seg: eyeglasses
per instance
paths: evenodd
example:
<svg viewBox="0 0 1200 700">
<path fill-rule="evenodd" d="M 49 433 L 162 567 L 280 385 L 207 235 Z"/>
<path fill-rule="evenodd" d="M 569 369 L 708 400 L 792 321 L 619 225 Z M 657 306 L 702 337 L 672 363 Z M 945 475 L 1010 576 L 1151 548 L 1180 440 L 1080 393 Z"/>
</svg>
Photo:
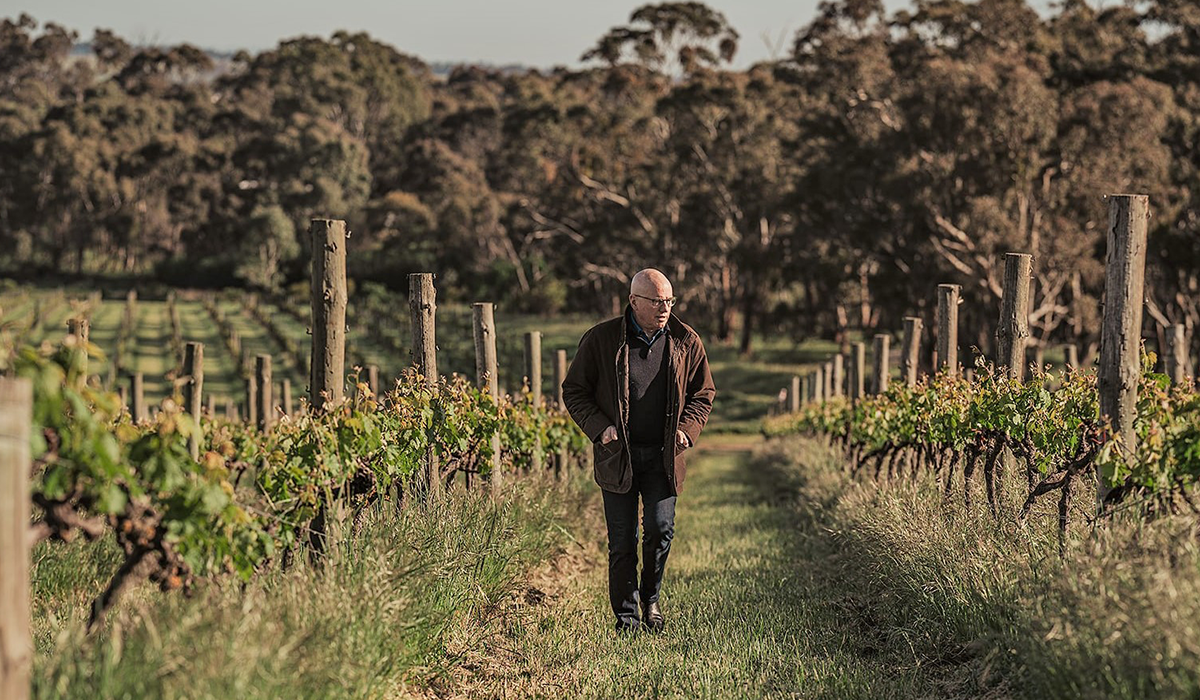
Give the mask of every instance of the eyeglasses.
<svg viewBox="0 0 1200 700">
<path fill-rule="evenodd" d="M 636 294 L 631 295 L 651 302 L 655 307 L 668 309 L 673 307 L 677 302 L 677 297 L 673 297 L 662 299 L 651 298 Z"/>
</svg>

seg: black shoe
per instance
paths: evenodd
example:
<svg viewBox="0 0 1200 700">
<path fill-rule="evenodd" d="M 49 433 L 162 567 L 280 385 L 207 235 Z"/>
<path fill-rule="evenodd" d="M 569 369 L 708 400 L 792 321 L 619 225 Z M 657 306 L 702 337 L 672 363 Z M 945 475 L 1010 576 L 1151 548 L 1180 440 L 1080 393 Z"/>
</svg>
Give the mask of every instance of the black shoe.
<svg viewBox="0 0 1200 700">
<path fill-rule="evenodd" d="M 615 630 L 620 634 L 629 634 L 636 633 L 642 625 L 636 620 L 631 622 L 618 619 L 615 625 Z"/>
<path fill-rule="evenodd" d="M 660 609 L 658 602 L 656 601 L 643 606 L 643 626 L 649 631 L 655 633 L 661 633 L 665 625 L 665 619 Z"/>
</svg>

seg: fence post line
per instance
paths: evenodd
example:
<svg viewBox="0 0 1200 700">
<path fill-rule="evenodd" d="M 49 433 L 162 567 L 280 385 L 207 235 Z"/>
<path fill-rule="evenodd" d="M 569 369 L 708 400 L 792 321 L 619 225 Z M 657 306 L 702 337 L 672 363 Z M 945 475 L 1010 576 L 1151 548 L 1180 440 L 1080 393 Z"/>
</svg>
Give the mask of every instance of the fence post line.
<svg viewBox="0 0 1200 700">
<path fill-rule="evenodd" d="M 890 365 L 889 359 L 890 349 L 890 336 L 886 334 L 876 334 L 873 339 L 873 368 L 872 390 L 874 394 L 881 394 L 887 391 L 889 381 Z"/>
<path fill-rule="evenodd" d="M 30 439 L 32 428 L 32 384 L 29 379 L 0 377 L 0 697 L 12 700 L 29 700 L 34 650 L 31 631 L 30 550 L 28 533 L 30 520 L 30 473 L 32 462 Z"/>
<path fill-rule="evenodd" d="M 477 385 L 491 396 L 493 401 L 498 403 L 499 399 L 497 368 L 496 336 L 494 321 L 494 305 L 489 302 L 477 302 L 472 305 Z M 492 455 L 491 466 L 491 488 L 493 496 L 499 495 L 502 485 L 502 478 L 500 452 L 500 435 L 498 431 L 491 436 Z"/>
<path fill-rule="evenodd" d="M 1173 385 L 1183 384 L 1188 373 L 1187 360 L 1187 346 L 1185 340 L 1185 324 L 1173 324 L 1167 327 L 1165 362 L 1167 373 Z"/>
<path fill-rule="evenodd" d="M 1138 442 L 1134 422 L 1136 414 L 1137 388 L 1141 368 L 1140 351 L 1148 222 L 1150 216 L 1149 199 L 1147 195 L 1109 194 L 1109 217 L 1103 314 L 1100 349 L 1100 359 L 1097 379 L 1101 420 L 1108 420 L 1126 455 L 1135 454 Z M 1097 505 L 1101 504 L 1110 489 L 1097 466 Z"/>
<path fill-rule="evenodd" d="M 185 347 L 183 371 L 186 381 L 184 385 L 184 408 L 195 422 L 198 431 L 200 426 L 204 374 L 203 359 L 204 344 L 197 342 L 188 342 Z M 193 459 L 199 459 L 199 439 L 194 433 L 189 439 L 189 451 Z"/>
<path fill-rule="evenodd" d="M 793 413 L 798 413 L 801 408 L 801 398 L 802 384 L 800 375 L 793 375 L 791 379 L 790 386 L 788 393 L 788 412 Z"/>
<path fill-rule="evenodd" d="M 1026 372 L 1026 344 L 1029 337 L 1029 298 L 1032 255 L 1022 253 L 1006 253 L 1005 258 L 1000 317 L 996 332 L 996 338 L 998 354 L 997 363 L 1003 376 L 1020 381 L 1024 379 Z"/>
<path fill-rule="evenodd" d="M 833 397 L 843 397 L 845 390 L 845 374 L 844 357 L 840 352 L 832 357 L 832 364 L 831 393 Z"/>
<path fill-rule="evenodd" d="M 438 385 L 438 375 L 436 351 L 436 292 L 433 273 L 413 273 L 408 276 L 409 282 L 409 300 L 412 323 L 413 343 L 413 361 L 427 387 L 434 388 Z M 434 444 L 430 444 L 426 452 L 426 466 L 424 480 L 429 495 L 434 496 L 440 494 L 442 489 L 440 467 Z"/>
<path fill-rule="evenodd" d="M 311 288 L 312 337 L 309 399 L 313 410 L 322 411 L 326 400 L 333 404 L 339 403 L 344 397 L 347 289 L 346 276 L 346 222 L 341 220 L 313 219 L 310 223 L 312 251 Z"/>
<path fill-rule="evenodd" d="M 921 317 L 909 316 L 903 318 L 904 334 L 902 347 L 901 368 L 903 372 L 906 385 L 915 386 L 918 380 L 918 371 L 920 352 L 920 344 L 923 322 Z"/>
<path fill-rule="evenodd" d="M 130 374 L 131 385 L 130 389 L 131 413 L 132 419 L 135 424 L 143 422 L 147 419 L 147 413 L 144 395 L 144 380 L 142 372 L 136 371 Z"/>
<path fill-rule="evenodd" d="M 852 343 L 851 381 L 850 392 L 852 400 L 857 401 L 863 398 L 865 394 L 864 388 L 865 382 L 865 344 L 861 342 Z"/>
<path fill-rule="evenodd" d="M 259 354 L 256 358 L 256 372 L 255 380 L 258 404 L 257 409 L 257 423 L 260 430 L 265 431 L 269 430 L 274 422 L 274 410 L 272 394 L 273 387 L 272 376 L 272 360 L 269 354 Z"/>
<path fill-rule="evenodd" d="M 813 386 L 813 400 L 818 403 L 822 402 L 826 399 L 825 390 L 825 369 L 824 365 L 818 365 L 813 373 L 814 377 Z"/>
<path fill-rule="evenodd" d="M 532 403 L 535 409 L 540 410 L 542 405 L 541 331 L 528 331 L 524 337 L 524 375 L 525 387 L 529 390 Z M 543 466 L 542 453 L 542 445 L 540 435 L 535 441 L 534 451 L 531 457 L 531 469 L 539 475 Z"/>
<path fill-rule="evenodd" d="M 937 290 L 937 298 L 938 302 L 937 313 L 938 331 L 936 368 L 946 368 L 949 376 L 958 376 L 958 349 L 957 345 L 958 329 L 958 306 L 960 302 L 961 286 L 956 284 L 939 284 Z"/>
<path fill-rule="evenodd" d="M 826 401 L 833 397 L 833 359 L 824 361 L 823 370 L 823 397 Z"/>
</svg>

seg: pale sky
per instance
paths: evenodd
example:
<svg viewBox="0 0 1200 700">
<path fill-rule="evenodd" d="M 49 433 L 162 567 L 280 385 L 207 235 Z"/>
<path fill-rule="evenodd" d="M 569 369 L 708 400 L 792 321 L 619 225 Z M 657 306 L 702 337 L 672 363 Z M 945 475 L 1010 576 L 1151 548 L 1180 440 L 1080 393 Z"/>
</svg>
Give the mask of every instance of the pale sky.
<svg viewBox="0 0 1200 700">
<path fill-rule="evenodd" d="M 0 17 L 15 17 L 25 11 L 40 22 L 53 21 L 79 32 L 81 40 L 89 40 L 95 27 L 108 28 L 132 43 L 151 44 L 191 43 L 203 48 L 226 51 L 245 49 L 256 51 L 274 46 L 281 39 L 306 34 L 327 37 L 338 29 L 361 30 L 427 62 L 484 62 L 494 64 L 517 63 L 535 67 L 578 66 L 578 57 L 611 27 L 626 23 L 632 10 L 647 3 L 611 0 L 188 0 L 0 0 Z M 814 17 L 818 0 L 709 0 L 708 5 L 724 13 L 742 37 L 734 66 L 741 68 L 771 57 L 768 41 L 782 54 L 788 53 L 794 33 Z M 905 0 L 884 0 L 890 12 L 910 4 Z M 1032 0 L 1036 7 L 1044 7 L 1049 0 Z"/>
</svg>

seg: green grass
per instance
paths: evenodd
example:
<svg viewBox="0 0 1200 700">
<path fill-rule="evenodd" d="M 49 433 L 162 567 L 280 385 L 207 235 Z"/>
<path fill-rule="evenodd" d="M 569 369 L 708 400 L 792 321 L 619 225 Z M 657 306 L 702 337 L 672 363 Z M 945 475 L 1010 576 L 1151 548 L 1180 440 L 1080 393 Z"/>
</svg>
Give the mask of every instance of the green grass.
<svg viewBox="0 0 1200 700">
<path fill-rule="evenodd" d="M 607 595 L 603 520 L 594 516 L 579 555 L 589 568 L 552 592 L 551 602 L 538 608 L 494 643 L 507 651 L 505 660 L 486 664 L 462 682 L 476 696 L 623 698 L 753 698 L 766 697 L 843 698 L 921 697 L 933 691 L 932 678 L 903 655 L 879 655 L 874 638 L 845 613 L 845 587 L 823 573 L 838 556 L 816 510 L 806 503 L 797 508 L 795 486 L 784 472 L 750 467 L 749 452 L 757 439 L 731 436 L 707 439 L 689 469 L 689 481 L 677 507 L 676 534 L 664 582 L 662 604 L 668 627 L 662 637 L 644 633 L 631 638 L 614 633 Z"/>
<path fill-rule="evenodd" d="M 483 494 L 456 494 L 437 505 L 412 504 L 399 514 L 393 507 L 375 508 L 360 537 L 344 544 L 323 568 L 300 562 L 289 571 L 267 570 L 244 587 L 233 580 L 204 585 L 191 597 L 164 595 L 145 583 L 127 594 L 102 631 L 88 638 L 80 629 L 90 600 L 116 562 L 108 544 L 40 545 L 35 552 L 33 583 L 36 653 L 35 698 L 390 698 L 404 695 L 411 689 L 443 686 L 463 661 L 463 655 L 449 651 L 448 644 L 461 631 L 497 614 L 511 597 L 528 568 L 562 550 L 569 539 L 566 528 L 594 495 L 583 472 L 575 470 L 569 484 L 556 487 L 535 479 L 517 479 L 498 507 Z"/>
</svg>

